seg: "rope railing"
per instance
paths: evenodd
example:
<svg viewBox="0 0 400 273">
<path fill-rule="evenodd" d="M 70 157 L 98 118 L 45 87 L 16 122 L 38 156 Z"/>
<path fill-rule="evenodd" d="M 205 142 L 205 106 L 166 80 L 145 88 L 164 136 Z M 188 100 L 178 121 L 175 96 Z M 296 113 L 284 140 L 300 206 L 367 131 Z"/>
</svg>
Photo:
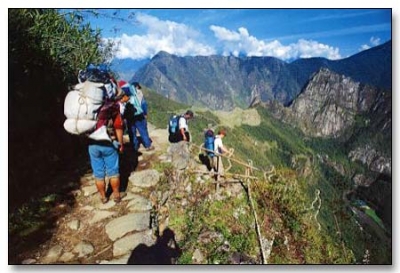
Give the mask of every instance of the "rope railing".
<svg viewBox="0 0 400 273">
<path fill-rule="evenodd" d="M 220 184 L 241 183 L 247 195 L 249 204 L 254 220 L 255 231 L 257 236 L 259 245 L 261 260 L 261 264 L 267 264 L 268 258 L 270 252 L 267 248 L 267 245 L 269 245 L 269 249 L 274 240 L 274 238 L 269 242 L 262 234 L 262 230 L 260 227 L 260 219 L 258 218 L 256 206 L 257 202 L 253 199 L 252 195 L 254 194 L 251 187 L 251 180 L 260 180 L 260 177 L 256 177 L 254 174 L 254 171 L 262 172 L 264 177 L 265 181 L 269 181 L 272 176 L 276 175 L 275 167 L 271 164 L 271 169 L 267 171 L 263 170 L 259 167 L 255 167 L 252 160 L 248 160 L 248 162 L 244 162 L 233 157 L 234 149 L 229 149 L 229 153 L 217 155 L 226 158 L 229 163 L 229 167 L 225 169 L 224 176 L 225 177 L 224 181 L 218 181 L 218 177 L 214 182 L 210 183 L 216 185 L 216 189 L 218 192 Z M 244 174 L 239 174 L 227 173 L 226 169 L 230 169 L 232 165 L 231 161 L 236 163 L 246 168 L 245 169 Z M 188 143 L 189 151 L 193 151 L 192 147 L 197 147 L 199 154 L 203 152 L 210 152 L 214 153 L 215 151 L 204 148 L 204 144 L 198 145 L 191 142 Z M 211 173 L 197 170 L 191 170 L 188 172 L 195 173 L 205 173 Z M 238 180 L 232 181 L 225 178 L 231 177 Z M 267 255 L 266 250 L 268 253 Z"/>
<path fill-rule="evenodd" d="M 224 154 L 220 154 L 217 156 L 221 156 L 226 158 L 227 159 L 237 163 L 245 167 L 255 170 L 263 172 L 265 171 L 260 168 L 256 167 L 255 167 L 251 164 L 246 163 L 241 161 L 234 158 L 232 158 L 233 152 L 234 154 L 234 149 L 231 148 L 229 154 L 229 155 Z M 202 148 L 203 144 L 201 145 L 200 146 L 193 143 L 191 143 L 189 144 L 198 148 L 201 150 L 214 153 L 215 151 L 207 149 L 203 147 Z"/>
<path fill-rule="evenodd" d="M 259 177 L 252 176 L 248 175 L 244 175 L 228 173 L 228 171 L 231 167 L 232 165 L 231 161 L 235 162 L 240 165 L 244 167 L 251 169 L 249 170 L 254 170 L 262 172 L 265 181 L 271 181 L 271 179 L 275 174 L 276 176 L 276 170 L 274 165 L 271 165 L 271 169 L 267 171 L 263 170 L 262 169 L 258 167 L 254 167 L 252 162 L 250 159 L 249 163 L 246 163 L 237 159 L 233 158 L 232 156 L 234 152 L 234 149 L 230 148 L 229 151 L 228 155 L 224 154 L 220 154 L 217 156 L 225 157 L 229 163 L 229 167 L 225 169 L 225 174 L 234 177 L 246 178 L 255 179 L 259 179 Z M 203 152 L 202 151 L 215 153 L 213 152 L 215 151 L 204 148 L 204 144 L 199 145 L 193 144 L 195 143 L 190 143 L 191 146 L 198 148 L 199 153 Z"/>
<path fill-rule="evenodd" d="M 253 161 L 248 159 L 248 163 L 233 158 L 234 149 L 229 149 L 229 154 L 220 154 L 217 156 L 225 157 L 228 161 L 230 165 L 227 170 L 232 167 L 231 161 L 235 162 L 245 167 L 245 175 L 237 174 L 232 174 L 232 177 L 239 178 L 237 182 L 241 183 L 247 195 L 251 210 L 254 218 L 255 223 L 255 229 L 257 236 L 259 244 L 261 260 L 262 264 L 267 264 L 267 259 L 265 251 L 266 248 L 264 244 L 265 239 L 262 235 L 259 221 L 254 203 L 255 203 L 252 197 L 251 185 L 250 180 L 252 179 L 256 180 L 260 179 L 252 174 L 254 170 L 263 172 L 263 175 L 266 180 L 268 174 L 270 174 L 275 171 L 274 165 L 269 172 L 263 171 L 262 169 L 253 166 Z M 200 145 L 200 146 L 193 143 L 189 144 L 198 148 L 200 153 L 202 151 L 215 153 L 213 152 L 215 151 L 204 148 L 204 144 Z M 218 191 L 220 182 L 220 180 L 215 182 Z M 232 183 L 232 181 L 226 181 L 223 183 Z M 225 175 L 227 174 L 225 171 Z"/>
</svg>

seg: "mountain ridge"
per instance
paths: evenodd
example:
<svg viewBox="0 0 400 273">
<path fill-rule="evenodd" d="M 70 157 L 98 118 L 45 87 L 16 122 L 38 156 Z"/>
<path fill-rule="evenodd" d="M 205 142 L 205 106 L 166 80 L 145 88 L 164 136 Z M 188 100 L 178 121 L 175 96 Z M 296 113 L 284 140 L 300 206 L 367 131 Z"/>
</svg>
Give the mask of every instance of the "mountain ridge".
<svg viewBox="0 0 400 273">
<path fill-rule="evenodd" d="M 392 49 L 391 40 L 384 44 L 364 51 L 344 59 L 334 61 L 323 58 L 317 58 L 301 59 L 288 63 L 273 57 L 258 57 L 206 56 L 179 57 L 165 52 L 160 52 L 134 74 L 131 81 L 137 81 L 164 96 L 189 105 L 204 106 L 214 110 L 231 110 L 235 107 L 247 108 L 257 96 L 262 101 L 276 100 L 284 104 L 288 104 L 297 96 L 313 74 L 323 67 L 352 78 L 356 81 L 391 90 L 391 53 Z"/>
</svg>

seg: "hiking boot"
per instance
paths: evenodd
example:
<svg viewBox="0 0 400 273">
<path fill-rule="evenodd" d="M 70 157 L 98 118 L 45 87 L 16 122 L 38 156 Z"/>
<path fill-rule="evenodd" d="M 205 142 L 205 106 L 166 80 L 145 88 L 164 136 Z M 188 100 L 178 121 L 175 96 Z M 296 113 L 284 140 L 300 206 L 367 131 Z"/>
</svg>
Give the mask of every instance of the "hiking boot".
<svg viewBox="0 0 400 273">
<path fill-rule="evenodd" d="M 102 204 L 106 204 L 109 200 L 109 198 L 105 197 L 101 197 L 101 199 L 100 199 L 102 203 Z"/>
<path fill-rule="evenodd" d="M 155 148 L 152 144 L 150 147 L 146 148 L 146 151 L 151 151 L 155 149 Z"/>
</svg>

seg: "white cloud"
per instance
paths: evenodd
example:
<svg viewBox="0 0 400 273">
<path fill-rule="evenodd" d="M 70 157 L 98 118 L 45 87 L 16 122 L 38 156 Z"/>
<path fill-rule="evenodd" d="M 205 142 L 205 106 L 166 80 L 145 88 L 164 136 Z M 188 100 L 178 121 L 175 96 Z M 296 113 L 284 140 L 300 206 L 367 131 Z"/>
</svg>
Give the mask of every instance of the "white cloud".
<svg viewBox="0 0 400 273">
<path fill-rule="evenodd" d="M 292 48 L 296 49 L 296 52 L 298 49 L 298 57 L 302 58 L 319 57 L 323 57 L 334 60 L 335 59 L 340 59 L 341 57 L 340 53 L 338 48 L 335 48 L 315 41 L 309 40 L 305 40 L 301 39 L 295 44 L 291 44 Z"/>
<path fill-rule="evenodd" d="M 288 45 L 283 45 L 277 40 L 269 42 L 257 39 L 256 37 L 250 35 L 247 29 L 243 27 L 239 28 L 237 32 L 231 31 L 225 28 L 213 25 L 210 28 L 221 45 L 223 49 L 223 55 L 231 55 L 238 56 L 241 54 L 248 56 L 272 56 L 284 60 L 289 60 L 298 58 L 323 57 L 330 59 L 340 59 L 341 57 L 339 49 L 311 40 L 300 39 L 297 43 L 293 43 Z"/>
<path fill-rule="evenodd" d="M 372 37 L 371 36 L 370 41 L 371 45 L 374 46 L 378 46 L 380 43 L 380 38 L 376 37 L 378 38 Z"/>
<path fill-rule="evenodd" d="M 363 45 L 359 48 L 359 51 L 363 51 L 371 48 L 372 47 L 366 44 L 365 44 Z"/>
<path fill-rule="evenodd" d="M 215 50 L 211 47 L 201 42 L 200 34 L 196 31 L 185 25 L 170 21 L 162 21 L 155 17 L 139 13 L 136 18 L 140 25 L 146 29 L 147 33 L 143 35 L 135 35 L 129 36 L 125 34 L 118 38 L 113 39 L 119 45 L 116 57 L 119 58 L 125 58 L 140 59 L 151 58 L 160 51 L 163 51 L 180 56 L 197 55 L 210 55 L 215 54 Z"/>
<path fill-rule="evenodd" d="M 235 31 L 230 30 L 224 27 L 212 25 L 209 28 L 214 34 L 216 41 L 215 47 L 205 43 L 202 39 L 204 37 L 196 30 L 184 24 L 179 23 L 167 20 L 161 20 L 156 17 L 144 14 L 138 13 L 136 19 L 141 27 L 147 32 L 142 35 L 137 34 L 131 35 L 123 34 L 114 40 L 118 45 L 118 51 L 115 56 L 120 59 L 124 58 L 141 59 L 150 58 L 157 54 L 159 51 L 163 51 L 180 56 L 207 56 L 217 54 L 217 51 L 226 56 L 231 55 L 237 56 L 241 55 L 250 56 L 270 56 L 285 60 L 291 60 L 299 58 L 320 57 L 324 57 L 330 59 L 341 59 L 339 49 L 311 40 L 300 39 L 295 43 L 284 45 L 278 40 L 269 41 L 261 40 L 254 36 L 252 36 L 246 28 L 242 27 Z M 376 40 L 371 38 L 371 42 Z"/>
<path fill-rule="evenodd" d="M 359 51 L 363 51 L 371 48 L 372 47 L 378 46 L 380 44 L 380 40 L 382 40 L 378 37 L 374 37 L 372 36 L 369 41 L 369 45 L 367 44 L 363 44 L 359 49 Z"/>
<path fill-rule="evenodd" d="M 228 30 L 225 28 L 213 25 L 211 25 L 210 28 L 214 33 L 215 37 L 219 40 L 230 41 L 238 41 L 240 40 L 240 36 L 238 33 Z"/>
</svg>

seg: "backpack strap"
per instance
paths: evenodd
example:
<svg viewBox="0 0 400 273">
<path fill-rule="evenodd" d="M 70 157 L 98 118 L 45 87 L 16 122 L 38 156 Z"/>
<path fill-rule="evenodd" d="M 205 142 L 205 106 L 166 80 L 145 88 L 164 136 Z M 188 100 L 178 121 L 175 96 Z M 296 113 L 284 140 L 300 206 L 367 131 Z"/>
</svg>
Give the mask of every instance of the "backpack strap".
<svg viewBox="0 0 400 273">
<path fill-rule="evenodd" d="M 136 90 L 134 89 L 135 90 L 132 95 L 130 99 L 131 104 L 135 107 L 136 111 L 135 110 L 135 115 L 139 115 L 143 113 L 143 108 L 142 110 L 141 104 L 137 96 Z"/>
</svg>

